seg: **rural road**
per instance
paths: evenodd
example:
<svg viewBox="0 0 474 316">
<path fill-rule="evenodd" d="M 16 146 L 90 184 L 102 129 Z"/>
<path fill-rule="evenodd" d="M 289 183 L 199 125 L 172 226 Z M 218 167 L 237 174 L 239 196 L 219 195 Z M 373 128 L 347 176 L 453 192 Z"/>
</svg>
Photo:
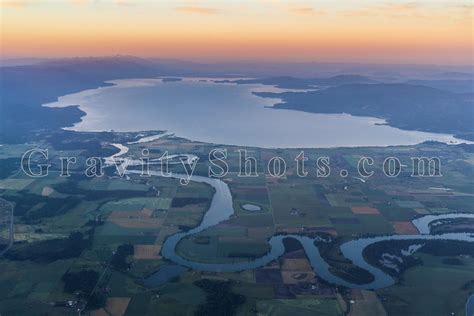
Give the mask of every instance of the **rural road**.
<svg viewBox="0 0 474 316">
<path fill-rule="evenodd" d="M 13 212 L 14 208 L 12 204 L 4 199 L 0 199 L 0 203 L 2 207 L 9 207 L 10 209 L 10 219 L 9 240 L 8 244 L 4 249 L 0 251 L 0 257 L 4 255 L 12 246 L 14 241 L 14 219 Z"/>
</svg>

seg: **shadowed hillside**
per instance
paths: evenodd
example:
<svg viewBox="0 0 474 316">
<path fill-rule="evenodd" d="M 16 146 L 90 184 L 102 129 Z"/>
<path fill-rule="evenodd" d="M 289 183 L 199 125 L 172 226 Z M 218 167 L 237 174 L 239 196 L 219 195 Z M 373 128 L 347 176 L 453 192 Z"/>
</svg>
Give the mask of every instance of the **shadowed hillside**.
<svg viewBox="0 0 474 316">
<path fill-rule="evenodd" d="M 403 129 L 456 134 L 463 138 L 473 138 L 474 129 L 472 125 L 472 119 L 474 115 L 473 101 L 467 96 L 418 85 L 398 84 L 348 84 L 317 91 L 304 92 L 300 93 L 295 92 L 279 93 L 255 93 L 264 97 L 276 97 L 281 98 L 285 101 L 273 107 L 317 113 L 346 113 L 358 116 L 371 116 L 385 119 L 389 125 Z"/>
</svg>

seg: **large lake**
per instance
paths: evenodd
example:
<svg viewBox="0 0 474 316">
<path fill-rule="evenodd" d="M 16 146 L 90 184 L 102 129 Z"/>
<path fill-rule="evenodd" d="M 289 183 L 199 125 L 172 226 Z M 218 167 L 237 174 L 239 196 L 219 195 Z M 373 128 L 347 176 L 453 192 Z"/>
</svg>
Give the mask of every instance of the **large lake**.
<svg viewBox="0 0 474 316">
<path fill-rule="evenodd" d="M 223 144 L 272 148 L 281 147 L 340 147 L 406 145 L 416 144 L 428 140 L 433 140 L 451 143 L 460 141 L 449 135 L 410 131 L 406 131 L 380 124 L 385 122 L 376 118 L 351 116 L 347 114 L 318 114 L 287 110 L 279 110 L 268 108 L 282 100 L 259 97 L 253 94 L 254 91 L 288 91 L 265 85 L 240 85 L 229 83 L 216 83 L 214 79 L 194 78 L 185 78 L 181 81 L 170 81 L 164 83 L 162 79 L 133 79 L 110 81 L 115 85 L 85 91 L 60 97 L 57 102 L 45 105 L 52 107 L 60 107 L 70 105 L 77 105 L 88 114 L 72 129 L 80 131 L 125 131 L 166 130 L 178 136 L 199 141 Z"/>
</svg>

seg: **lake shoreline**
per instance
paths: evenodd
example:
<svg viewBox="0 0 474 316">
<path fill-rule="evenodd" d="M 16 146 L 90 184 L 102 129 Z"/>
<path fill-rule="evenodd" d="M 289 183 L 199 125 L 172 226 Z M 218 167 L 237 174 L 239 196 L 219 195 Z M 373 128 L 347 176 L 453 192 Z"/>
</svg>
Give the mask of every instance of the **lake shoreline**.
<svg viewBox="0 0 474 316">
<path fill-rule="evenodd" d="M 181 81 L 164 82 L 160 79 L 131 79 L 106 81 L 113 86 L 105 86 L 59 97 L 58 101 L 43 105 L 49 107 L 64 107 L 70 104 L 80 104 L 79 108 L 87 114 L 80 122 L 67 129 L 75 131 L 109 131 L 128 132 L 160 129 L 186 139 L 216 144 L 265 148 L 333 148 L 356 147 L 384 147 L 402 145 L 413 145 L 428 141 L 438 141 L 450 144 L 458 144 L 462 142 L 452 135 L 403 130 L 389 126 L 385 120 L 379 118 L 351 115 L 346 113 L 332 114 L 310 113 L 292 110 L 273 111 L 280 98 L 268 98 L 254 95 L 262 90 L 283 92 L 279 88 L 261 85 L 252 85 L 244 86 L 231 83 L 216 83 L 217 78 L 182 78 Z M 180 114 L 164 104 L 173 104 L 179 108 L 193 108 L 194 100 L 187 100 L 194 95 L 198 96 L 203 94 L 207 95 L 202 100 L 196 99 L 199 107 L 186 114 Z M 136 104 L 137 114 L 131 116 L 127 115 L 131 104 Z M 134 118 L 143 111 L 148 113 L 133 124 Z M 112 113 L 107 107 L 107 103 L 115 104 Z M 224 108 L 217 105 L 231 102 Z M 354 135 L 353 130 L 358 130 L 359 135 Z M 181 96 L 188 93 L 189 97 Z M 155 112 L 158 116 L 154 121 Z"/>
</svg>

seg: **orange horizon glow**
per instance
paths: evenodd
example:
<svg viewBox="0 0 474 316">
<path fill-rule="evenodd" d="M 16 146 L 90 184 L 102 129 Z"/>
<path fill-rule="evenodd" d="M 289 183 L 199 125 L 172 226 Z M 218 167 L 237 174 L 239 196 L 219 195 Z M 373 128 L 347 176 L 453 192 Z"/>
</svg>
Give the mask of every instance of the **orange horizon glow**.
<svg viewBox="0 0 474 316">
<path fill-rule="evenodd" d="M 429 1 L 393 2 L 347 0 L 336 4 L 318 1 L 249 1 L 229 2 L 181 1 L 175 2 L 110 0 L 99 2 L 79 0 L 61 1 L 14 1 L 0 0 L 1 32 L 0 51 L 1 57 L 56 57 L 124 55 L 210 61 L 242 60 L 289 61 L 319 61 L 454 64 L 473 64 L 474 45 L 473 36 L 473 5 L 468 1 L 450 1 L 433 3 Z"/>
</svg>

